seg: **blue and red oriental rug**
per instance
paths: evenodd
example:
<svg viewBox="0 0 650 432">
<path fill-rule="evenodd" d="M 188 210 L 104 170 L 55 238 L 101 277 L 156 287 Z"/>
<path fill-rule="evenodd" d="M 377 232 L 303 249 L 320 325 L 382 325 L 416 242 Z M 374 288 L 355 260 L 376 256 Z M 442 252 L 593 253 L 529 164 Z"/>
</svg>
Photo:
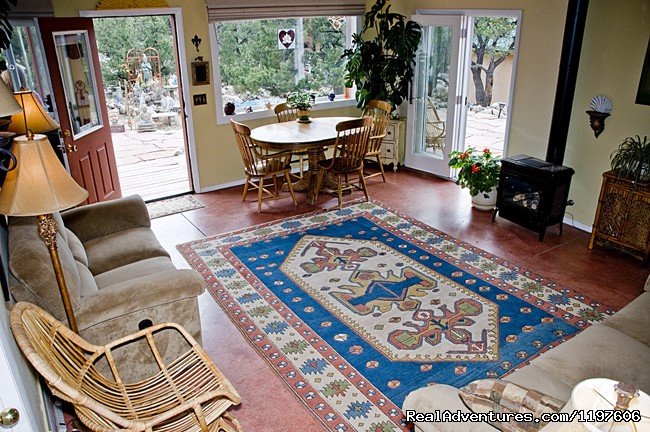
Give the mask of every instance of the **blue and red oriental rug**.
<svg viewBox="0 0 650 432">
<path fill-rule="evenodd" d="M 458 387 L 480 378 L 501 377 L 614 311 L 588 298 L 458 240 L 417 221 L 399 215 L 373 203 L 358 203 L 345 208 L 288 219 L 178 246 L 190 264 L 203 275 L 211 293 L 250 342 L 309 409 L 332 431 L 391 431 L 404 429 L 400 407 L 407 393 L 431 383 L 444 383 Z"/>
</svg>

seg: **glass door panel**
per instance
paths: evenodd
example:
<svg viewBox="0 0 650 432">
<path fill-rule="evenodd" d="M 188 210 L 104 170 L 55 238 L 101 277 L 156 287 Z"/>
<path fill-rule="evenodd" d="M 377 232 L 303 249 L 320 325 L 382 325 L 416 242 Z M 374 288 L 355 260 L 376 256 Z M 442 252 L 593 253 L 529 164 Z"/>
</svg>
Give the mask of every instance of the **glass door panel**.
<svg viewBox="0 0 650 432">
<path fill-rule="evenodd" d="M 53 34 L 57 58 L 63 86 L 66 106 L 70 120 L 73 140 L 100 128 L 102 124 L 102 118 L 99 110 L 96 81 L 91 57 L 90 57 L 88 33 L 83 31 L 73 32 L 59 32 Z"/>
<path fill-rule="evenodd" d="M 447 165 L 448 155 L 452 148 L 454 128 L 454 120 L 458 90 L 458 57 L 460 41 L 461 16 L 416 16 L 412 18 L 423 27 L 423 36 L 416 62 L 416 73 L 413 88 L 413 96 L 409 104 L 407 138 L 406 165 L 418 169 L 446 177 L 450 177 L 450 170 Z"/>
</svg>

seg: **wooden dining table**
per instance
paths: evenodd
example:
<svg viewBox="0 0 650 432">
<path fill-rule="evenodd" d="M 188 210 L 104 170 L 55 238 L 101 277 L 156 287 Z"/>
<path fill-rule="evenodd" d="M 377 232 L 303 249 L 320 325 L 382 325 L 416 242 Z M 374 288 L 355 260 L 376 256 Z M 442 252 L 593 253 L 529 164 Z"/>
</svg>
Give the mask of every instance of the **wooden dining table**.
<svg viewBox="0 0 650 432">
<path fill-rule="evenodd" d="M 255 128 L 251 130 L 251 138 L 256 141 L 262 146 L 274 150 L 288 150 L 298 152 L 306 151 L 308 155 L 308 170 L 299 181 L 293 184 L 294 191 L 307 191 L 307 204 L 312 205 L 315 201 L 316 183 L 318 171 L 318 161 L 324 159 L 324 147 L 334 145 L 337 136 L 336 125 L 340 122 L 355 119 L 355 117 L 322 117 L 313 119 L 308 123 L 300 123 L 296 121 L 269 124 Z M 322 184 L 323 188 L 331 189 L 336 188 L 335 184 L 329 176 L 324 176 Z"/>
</svg>

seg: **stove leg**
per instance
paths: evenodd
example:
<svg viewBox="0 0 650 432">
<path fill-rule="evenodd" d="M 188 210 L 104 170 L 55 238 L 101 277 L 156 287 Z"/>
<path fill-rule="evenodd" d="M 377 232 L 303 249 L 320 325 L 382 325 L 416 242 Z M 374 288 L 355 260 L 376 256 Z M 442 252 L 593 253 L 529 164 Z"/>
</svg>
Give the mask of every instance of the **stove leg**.
<svg viewBox="0 0 650 432">
<path fill-rule="evenodd" d="M 545 226 L 540 232 L 539 235 L 539 242 L 543 242 L 545 236 L 546 228 Z"/>
<path fill-rule="evenodd" d="M 498 208 L 495 208 L 495 209 L 492 216 L 492 222 L 495 222 L 498 211 Z"/>
<path fill-rule="evenodd" d="M 560 221 L 559 226 L 559 235 L 562 236 L 563 234 L 563 223 L 564 222 Z"/>
</svg>

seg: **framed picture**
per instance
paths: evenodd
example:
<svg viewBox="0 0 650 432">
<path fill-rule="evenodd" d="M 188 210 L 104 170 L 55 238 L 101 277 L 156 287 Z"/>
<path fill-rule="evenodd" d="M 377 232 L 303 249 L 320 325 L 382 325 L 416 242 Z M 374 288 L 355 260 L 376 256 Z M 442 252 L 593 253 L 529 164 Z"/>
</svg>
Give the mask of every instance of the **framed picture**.
<svg viewBox="0 0 650 432">
<path fill-rule="evenodd" d="M 636 98 L 636 104 L 650 105 L 650 38 L 648 44 L 648 45 L 643 66 L 639 85 Z"/>
<path fill-rule="evenodd" d="M 192 83 L 194 86 L 201 85 L 210 85 L 209 70 L 209 62 L 205 61 L 196 61 L 191 63 L 192 67 Z"/>
</svg>

